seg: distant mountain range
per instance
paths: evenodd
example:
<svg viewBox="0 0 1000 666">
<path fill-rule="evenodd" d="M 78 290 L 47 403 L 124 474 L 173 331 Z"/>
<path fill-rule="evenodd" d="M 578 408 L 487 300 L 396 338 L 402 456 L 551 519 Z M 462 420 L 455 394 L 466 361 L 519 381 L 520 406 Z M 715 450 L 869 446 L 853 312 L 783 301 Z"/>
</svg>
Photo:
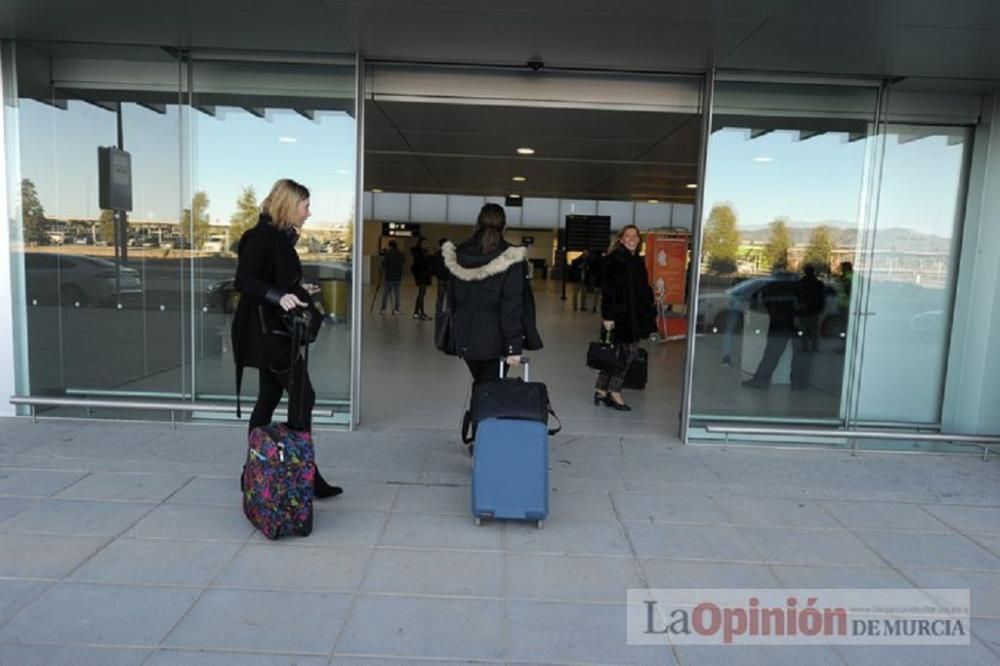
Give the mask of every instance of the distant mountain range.
<svg viewBox="0 0 1000 666">
<path fill-rule="evenodd" d="M 891 228 L 878 231 L 878 249 L 915 252 L 949 252 L 952 245 L 952 239 L 903 228 Z M 788 227 L 794 245 L 808 245 L 810 237 L 816 226 L 826 226 L 829 230 L 835 247 L 852 247 L 858 244 L 858 232 L 856 228 L 849 228 L 845 222 L 833 221 L 822 224 L 790 223 Z M 766 226 L 739 230 L 742 243 L 766 244 L 769 237 L 769 230 Z"/>
</svg>

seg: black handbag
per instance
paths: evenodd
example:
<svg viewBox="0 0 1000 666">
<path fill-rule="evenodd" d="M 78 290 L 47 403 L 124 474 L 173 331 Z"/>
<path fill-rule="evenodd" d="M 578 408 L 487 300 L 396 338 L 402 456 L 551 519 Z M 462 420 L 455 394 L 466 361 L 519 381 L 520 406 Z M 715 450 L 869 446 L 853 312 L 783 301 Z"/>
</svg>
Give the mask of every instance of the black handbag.
<svg viewBox="0 0 1000 666">
<path fill-rule="evenodd" d="M 618 369 L 620 362 L 620 348 L 610 340 L 611 335 L 609 331 L 605 329 L 602 333 L 601 338 L 597 341 L 591 342 L 588 347 L 587 358 L 587 366 L 596 370 L 610 373 Z"/>
<path fill-rule="evenodd" d="M 636 357 L 627 369 L 624 381 L 623 388 L 632 389 L 643 390 L 646 386 L 648 378 L 648 352 L 644 349 L 640 347 Z"/>
<path fill-rule="evenodd" d="M 550 404 L 546 385 L 541 382 L 527 381 L 528 369 L 527 359 L 522 357 L 525 378 L 502 378 L 504 360 L 499 361 L 501 377 L 497 381 L 485 382 L 476 385 L 473 391 L 470 407 L 463 419 L 462 438 L 466 445 L 475 439 L 475 432 L 479 422 L 488 418 L 528 420 L 547 423 L 550 415 L 557 420 L 558 426 L 549 430 L 549 435 L 556 435 L 561 429 L 561 424 Z"/>
<path fill-rule="evenodd" d="M 441 308 L 435 312 L 435 335 L 434 340 L 436 348 L 448 355 L 457 355 L 454 337 L 454 288 L 450 277 L 445 284 L 445 296 L 441 301 Z"/>
</svg>

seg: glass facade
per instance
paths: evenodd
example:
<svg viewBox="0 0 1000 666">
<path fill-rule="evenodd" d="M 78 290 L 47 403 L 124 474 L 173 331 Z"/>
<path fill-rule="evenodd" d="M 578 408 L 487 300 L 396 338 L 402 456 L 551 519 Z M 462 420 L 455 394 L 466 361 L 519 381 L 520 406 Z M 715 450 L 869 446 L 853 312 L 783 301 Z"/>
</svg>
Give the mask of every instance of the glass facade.
<svg viewBox="0 0 1000 666">
<path fill-rule="evenodd" d="M 7 112 L 16 115 L 17 147 L 7 173 L 20 184 L 20 227 L 15 230 L 14 272 L 23 274 L 23 289 L 15 294 L 14 313 L 22 313 L 20 394 L 78 397 L 119 397 L 230 401 L 235 395 L 229 329 L 237 297 L 232 288 L 238 236 L 256 220 L 260 201 L 279 177 L 294 177 L 312 190 L 312 214 L 298 247 L 308 278 L 322 286 L 322 301 L 329 315 L 313 364 L 318 403 L 334 423 L 347 423 L 350 400 L 349 377 L 353 229 L 357 130 L 354 114 L 355 69 L 352 60 L 297 61 L 202 58 L 155 49 L 18 43 L 12 51 L 16 65 L 16 102 Z M 130 206 L 104 200 L 98 153 L 105 146 L 125 150 L 130 160 Z M 257 373 L 249 371 L 243 394 L 252 397 Z M 79 410 L 62 407 L 57 413 L 78 414 Z"/>
<path fill-rule="evenodd" d="M 955 285 L 965 176 L 971 135 L 969 127 L 897 121 L 909 114 L 904 102 L 896 107 L 887 87 L 721 81 L 716 87 L 706 169 L 702 244 L 691 394 L 691 437 L 705 437 L 705 423 L 732 423 L 844 427 L 871 426 L 909 428 L 939 426 Z"/>
</svg>

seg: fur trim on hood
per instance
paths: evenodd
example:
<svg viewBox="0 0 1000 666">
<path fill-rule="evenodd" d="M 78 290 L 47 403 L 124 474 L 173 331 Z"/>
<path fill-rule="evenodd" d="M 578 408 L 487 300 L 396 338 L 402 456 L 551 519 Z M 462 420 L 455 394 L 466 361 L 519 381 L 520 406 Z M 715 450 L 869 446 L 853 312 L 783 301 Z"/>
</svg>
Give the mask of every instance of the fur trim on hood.
<svg viewBox="0 0 1000 666">
<path fill-rule="evenodd" d="M 481 281 L 493 276 L 504 273 L 507 269 L 519 262 L 527 260 L 527 251 L 525 247 L 510 246 L 492 260 L 478 267 L 464 267 L 459 264 L 456 247 L 452 242 L 446 242 L 441 249 L 445 265 L 452 275 L 461 280 L 469 282 L 474 281 Z"/>
</svg>

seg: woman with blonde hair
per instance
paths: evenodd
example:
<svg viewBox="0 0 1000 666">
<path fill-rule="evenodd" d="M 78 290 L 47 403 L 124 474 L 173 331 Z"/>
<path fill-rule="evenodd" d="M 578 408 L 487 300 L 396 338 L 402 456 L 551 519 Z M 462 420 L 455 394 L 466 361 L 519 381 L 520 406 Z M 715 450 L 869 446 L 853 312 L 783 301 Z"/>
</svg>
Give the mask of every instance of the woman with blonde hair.
<svg viewBox="0 0 1000 666">
<path fill-rule="evenodd" d="M 284 392 L 288 392 L 289 427 L 295 430 L 311 432 L 311 413 L 316 399 L 304 359 L 298 355 L 292 360 L 291 339 L 285 333 L 280 314 L 294 309 L 310 307 L 317 286 L 303 282 L 302 266 L 294 247 L 302 227 L 310 213 L 310 194 L 307 188 L 291 179 L 279 179 L 262 203 L 258 224 L 243 234 L 238 245 L 239 256 L 234 285 L 240 296 L 232 327 L 234 357 L 237 368 L 237 394 L 244 366 L 257 368 L 259 372 L 258 396 L 249 423 L 249 430 L 268 424 Z M 315 495 L 320 498 L 338 495 L 343 489 L 328 484 L 316 469 L 315 478 Z"/>
<path fill-rule="evenodd" d="M 594 404 L 603 403 L 617 410 L 627 411 L 631 409 L 624 401 L 621 392 L 629 366 L 637 358 L 639 350 L 638 341 L 656 331 L 654 296 L 649 284 L 644 260 L 639 254 L 641 239 L 639 229 L 634 225 L 627 225 L 619 233 L 608 254 L 602 262 L 603 274 L 601 297 L 602 327 L 620 349 L 619 366 L 612 372 L 603 371 L 599 373 L 595 387 Z"/>
</svg>

